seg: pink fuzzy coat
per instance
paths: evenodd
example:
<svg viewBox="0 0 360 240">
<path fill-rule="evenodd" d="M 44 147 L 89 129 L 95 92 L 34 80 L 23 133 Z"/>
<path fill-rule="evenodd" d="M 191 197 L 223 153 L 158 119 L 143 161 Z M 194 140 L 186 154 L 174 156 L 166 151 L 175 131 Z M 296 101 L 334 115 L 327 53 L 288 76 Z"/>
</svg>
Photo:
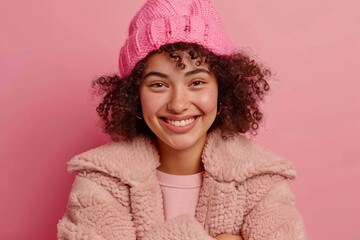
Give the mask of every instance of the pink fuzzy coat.
<svg viewBox="0 0 360 240">
<path fill-rule="evenodd" d="M 156 177 L 156 168 L 160 165 L 158 151 L 148 139 L 138 138 L 131 142 L 114 142 L 88 151 L 73 158 L 69 163 L 69 170 L 78 172 L 76 179 L 69 197 L 68 210 L 58 225 L 58 239 L 89 240 L 172 239 L 177 240 L 184 239 L 210 239 L 222 233 L 228 233 L 240 235 L 246 240 L 301 240 L 306 239 L 302 219 L 294 204 L 294 197 L 288 185 L 288 179 L 292 179 L 296 176 L 293 166 L 286 160 L 252 143 L 240 135 L 224 140 L 217 131 L 209 135 L 203 153 L 202 158 L 205 168 L 204 177 L 195 217 L 184 215 L 168 221 L 164 221 L 164 216 L 161 189 Z"/>
</svg>

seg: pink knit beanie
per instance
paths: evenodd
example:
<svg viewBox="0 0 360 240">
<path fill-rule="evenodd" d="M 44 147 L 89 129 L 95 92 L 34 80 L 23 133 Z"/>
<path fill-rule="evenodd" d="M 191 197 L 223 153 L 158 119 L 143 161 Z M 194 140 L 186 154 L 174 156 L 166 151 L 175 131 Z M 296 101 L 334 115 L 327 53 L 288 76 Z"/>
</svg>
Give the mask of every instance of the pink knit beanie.
<svg viewBox="0 0 360 240">
<path fill-rule="evenodd" d="M 119 62 L 120 76 L 123 77 L 128 76 L 138 61 L 142 59 L 150 52 L 157 49 L 161 46 L 170 43 L 181 42 L 196 43 L 201 45 L 216 54 L 221 55 L 231 54 L 233 51 L 233 46 L 229 37 L 224 28 L 220 18 L 211 4 L 210 0 L 148 0 L 144 5 L 137 13 L 132 20 L 129 27 L 129 35 L 125 43 L 120 52 Z"/>
</svg>

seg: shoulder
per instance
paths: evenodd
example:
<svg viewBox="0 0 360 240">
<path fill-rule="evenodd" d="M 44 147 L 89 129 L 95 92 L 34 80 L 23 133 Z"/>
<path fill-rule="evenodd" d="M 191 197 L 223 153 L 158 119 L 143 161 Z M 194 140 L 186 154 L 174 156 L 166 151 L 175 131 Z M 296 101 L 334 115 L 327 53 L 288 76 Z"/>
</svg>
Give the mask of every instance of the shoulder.
<svg viewBox="0 0 360 240">
<path fill-rule="evenodd" d="M 230 181 L 241 182 L 252 177 L 265 174 L 278 175 L 291 179 L 296 176 L 295 168 L 288 160 L 276 154 L 269 150 L 254 143 L 240 134 L 236 134 L 226 139 L 222 138 L 220 131 L 215 131 L 209 134 L 203 153 L 203 160 L 206 171 L 210 173 L 216 180 L 224 182 L 232 182 Z"/>
<path fill-rule="evenodd" d="M 68 171 L 97 171 L 122 180 L 126 184 L 134 185 L 138 182 L 146 181 L 155 171 L 159 164 L 158 152 L 150 140 L 144 137 L 138 137 L 131 141 L 126 141 L 112 142 L 87 151 L 72 158 L 68 163 Z"/>
</svg>

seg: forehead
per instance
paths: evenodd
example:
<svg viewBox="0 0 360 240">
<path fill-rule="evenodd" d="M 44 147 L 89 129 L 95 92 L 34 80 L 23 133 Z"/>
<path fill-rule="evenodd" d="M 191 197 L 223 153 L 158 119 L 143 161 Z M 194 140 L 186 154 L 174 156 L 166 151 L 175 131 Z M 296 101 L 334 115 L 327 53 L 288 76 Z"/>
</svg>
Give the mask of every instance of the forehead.
<svg viewBox="0 0 360 240">
<path fill-rule="evenodd" d="M 199 68 L 208 70 L 208 65 L 199 57 L 192 60 L 188 53 L 183 51 L 179 51 L 171 55 L 171 57 L 169 53 L 162 51 L 164 52 L 156 53 L 152 54 L 147 60 L 146 69 L 145 67 L 145 72 L 157 70 L 155 71 L 181 71 L 195 69 Z"/>
</svg>

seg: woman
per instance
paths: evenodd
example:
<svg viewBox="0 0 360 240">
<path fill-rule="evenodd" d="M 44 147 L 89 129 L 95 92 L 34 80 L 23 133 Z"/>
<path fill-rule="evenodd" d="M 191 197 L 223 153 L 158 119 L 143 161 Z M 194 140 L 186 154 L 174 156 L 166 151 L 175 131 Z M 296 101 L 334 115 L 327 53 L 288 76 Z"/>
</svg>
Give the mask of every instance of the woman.
<svg viewBox="0 0 360 240">
<path fill-rule="evenodd" d="M 58 225 L 58 239 L 265 239 L 305 239 L 302 219 L 294 204 L 294 198 L 287 182 L 295 177 L 295 170 L 288 161 L 254 144 L 244 136 L 248 133 L 255 133 L 262 118 L 258 105 L 269 88 L 268 79 L 270 72 L 248 57 L 235 50 L 225 31 L 219 18 L 209 1 L 184 1 L 148 0 L 130 23 L 129 36 L 120 52 L 120 76 L 104 76 L 94 81 L 94 86 L 103 98 L 97 109 L 104 123 L 104 130 L 111 135 L 114 141 L 76 156 L 69 163 L 69 169 L 78 173 L 69 198 L 68 210 Z"/>
</svg>

